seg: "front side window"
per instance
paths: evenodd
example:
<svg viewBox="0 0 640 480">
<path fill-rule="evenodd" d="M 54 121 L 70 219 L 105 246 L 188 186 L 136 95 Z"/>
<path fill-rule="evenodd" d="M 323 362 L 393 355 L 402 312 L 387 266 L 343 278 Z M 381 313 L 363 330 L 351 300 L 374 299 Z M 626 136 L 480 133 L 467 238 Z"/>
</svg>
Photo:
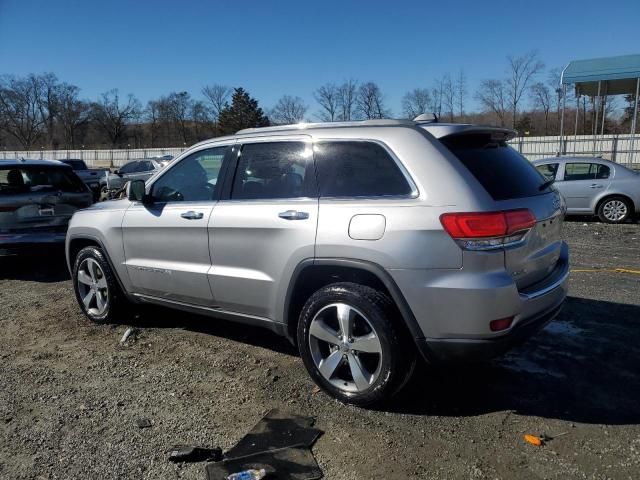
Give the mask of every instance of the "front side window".
<svg viewBox="0 0 640 480">
<path fill-rule="evenodd" d="M 303 197 L 311 194 L 313 187 L 313 180 L 312 149 L 303 142 L 278 142 L 264 143 L 246 144 L 242 148 L 232 187 L 231 198 L 235 200 L 242 199 L 278 199 Z"/>
<path fill-rule="evenodd" d="M 314 156 L 317 168 L 320 194 L 323 197 L 368 197 L 391 196 L 404 196 L 412 193 L 412 189 L 403 173 L 388 152 L 380 144 L 364 141 L 324 141 L 314 144 Z"/>
<path fill-rule="evenodd" d="M 153 184 L 152 196 L 156 202 L 192 201 L 210 201 L 215 198 L 224 156 L 229 147 L 225 146 L 198 151 L 194 153 L 173 166 Z"/>
<path fill-rule="evenodd" d="M 605 165 L 594 163 L 588 163 L 567 163 L 565 166 L 565 170 L 564 181 L 586 180 L 603 179 L 609 178 L 610 174 L 610 168 Z"/>
<path fill-rule="evenodd" d="M 139 163 L 140 165 L 138 171 L 150 171 L 154 170 L 154 166 L 152 162 L 150 161 L 140 161 Z"/>
<path fill-rule="evenodd" d="M 553 163 L 551 164 L 547 164 L 537 165 L 536 168 L 539 172 L 547 178 L 550 179 L 555 179 L 557 174 L 558 167 L 559 163 Z"/>
</svg>

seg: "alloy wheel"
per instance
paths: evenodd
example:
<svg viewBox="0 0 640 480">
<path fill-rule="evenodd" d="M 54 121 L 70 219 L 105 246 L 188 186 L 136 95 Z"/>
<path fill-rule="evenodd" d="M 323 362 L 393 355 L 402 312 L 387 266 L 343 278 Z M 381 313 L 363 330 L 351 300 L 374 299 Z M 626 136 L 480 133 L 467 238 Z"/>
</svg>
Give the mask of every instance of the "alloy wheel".
<svg viewBox="0 0 640 480">
<path fill-rule="evenodd" d="M 623 219 L 627 214 L 627 207 L 623 201 L 615 199 L 609 201 L 604 204 L 603 209 L 603 214 L 608 220 L 613 222 L 617 222 Z"/>
<path fill-rule="evenodd" d="M 309 326 L 309 347 L 315 365 L 321 375 L 335 387 L 346 392 L 362 392 L 371 386 L 377 379 L 381 370 L 383 353 L 381 343 L 376 332 L 371 323 L 363 313 L 352 306 L 345 303 L 334 303 L 324 307 L 316 313 Z"/>
<path fill-rule="evenodd" d="M 92 316 L 100 316 L 104 314 L 109 305 L 109 292 L 107 282 L 103 271 L 97 261 L 92 258 L 86 258 L 80 265 L 77 272 L 77 285 L 79 293 L 87 313 Z"/>
</svg>

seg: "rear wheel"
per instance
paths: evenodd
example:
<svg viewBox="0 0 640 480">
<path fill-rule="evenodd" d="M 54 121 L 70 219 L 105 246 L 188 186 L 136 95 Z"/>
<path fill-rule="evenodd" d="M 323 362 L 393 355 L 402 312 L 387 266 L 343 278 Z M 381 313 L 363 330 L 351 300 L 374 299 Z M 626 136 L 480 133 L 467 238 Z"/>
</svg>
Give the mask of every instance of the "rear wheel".
<svg viewBox="0 0 640 480">
<path fill-rule="evenodd" d="M 416 360 L 415 352 L 399 321 L 399 315 L 390 299 L 382 293 L 372 288 L 352 283 L 336 283 L 323 288 L 312 295 L 303 308 L 298 327 L 298 345 L 305 366 L 316 383 L 331 395 L 344 402 L 362 406 L 381 402 L 397 393 L 410 377 Z"/>
<path fill-rule="evenodd" d="M 601 202 L 598 209 L 598 215 L 601 221 L 607 223 L 622 223 L 628 219 L 632 212 L 631 202 L 624 197 L 618 196 L 610 197 Z"/>
<path fill-rule="evenodd" d="M 115 322 L 118 315 L 125 307 L 131 305 L 120 291 L 117 281 L 103 252 L 99 247 L 89 246 L 82 249 L 75 259 L 73 271 L 73 284 L 77 300 L 83 312 L 92 322 L 101 323 Z"/>
</svg>

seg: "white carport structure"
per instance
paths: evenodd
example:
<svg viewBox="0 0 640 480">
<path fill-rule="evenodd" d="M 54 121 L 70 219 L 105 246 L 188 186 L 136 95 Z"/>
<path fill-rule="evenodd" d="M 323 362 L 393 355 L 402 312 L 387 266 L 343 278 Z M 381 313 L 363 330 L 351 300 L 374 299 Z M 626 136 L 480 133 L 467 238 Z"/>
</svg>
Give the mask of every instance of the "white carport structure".
<svg viewBox="0 0 640 480">
<path fill-rule="evenodd" d="M 561 76 L 561 86 L 563 97 L 560 131 L 560 147 L 557 152 L 562 152 L 564 132 L 564 119 L 567 85 L 575 84 L 576 101 L 579 102 L 580 95 L 586 95 L 594 98 L 595 118 L 593 148 L 595 153 L 598 136 L 598 123 L 600 119 L 600 136 L 604 135 L 605 109 L 607 97 L 611 95 L 635 95 L 635 100 L 631 125 L 631 145 L 629 153 L 629 162 L 633 164 L 633 148 L 637 122 L 638 108 L 638 98 L 640 91 L 640 55 L 627 55 L 621 56 L 571 61 L 564 69 Z M 577 103 L 574 135 L 577 137 L 578 115 L 579 109 Z"/>
</svg>

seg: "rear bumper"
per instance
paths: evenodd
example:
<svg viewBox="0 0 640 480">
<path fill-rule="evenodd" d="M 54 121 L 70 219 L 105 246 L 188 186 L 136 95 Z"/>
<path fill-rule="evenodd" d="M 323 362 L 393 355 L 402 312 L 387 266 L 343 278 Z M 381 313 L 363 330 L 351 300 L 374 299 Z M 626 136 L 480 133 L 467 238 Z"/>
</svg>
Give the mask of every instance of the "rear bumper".
<svg viewBox="0 0 640 480">
<path fill-rule="evenodd" d="M 417 340 L 418 347 L 425 358 L 432 362 L 464 362 L 486 360 L 502 355 L 514 347 L 525 342 L 530 337 L 540 330 L 556 317 L 562 307 L 562 303 L 549 311 L 520 323 L 506 334 L 500 337 L 485 339 L 421 339 Z"/>
<path fill-rule="evenodd" d="M 0 234 L 0 256 L 15 255 L 44 246 L 63 246 L 65 241 L 66 232 L 38 232 L 36 233 L 24 233 Z"/>
<path fill-rule="evenodd" d="M 415 335 L 416 342 L 427 360 L 435 362 L 462 361 L 486 359 L 500 355 L 528 338 L 554 318 L 559 311 L 568 293 L 569 255 L 567 246 L 563 241 L 559 258 L 553 271 L 542 282 L 519 291 L 510 275 L 503 268 L 482 272 L 460 270 L 420 271 L 390 271 L 403 294 L 421 330 L 422 335 Z M 491 320 L 514 317 L 509 329 L 497 332 L 490 331 Z"/>
</svg>

